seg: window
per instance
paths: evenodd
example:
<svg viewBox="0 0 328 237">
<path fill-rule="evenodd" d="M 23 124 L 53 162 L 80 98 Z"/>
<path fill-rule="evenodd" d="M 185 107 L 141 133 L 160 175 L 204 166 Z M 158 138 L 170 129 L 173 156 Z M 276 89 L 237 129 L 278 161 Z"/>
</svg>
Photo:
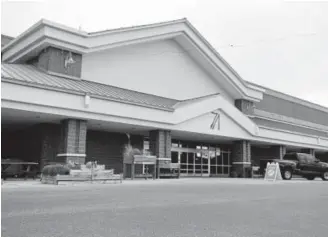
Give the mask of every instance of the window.
<svg viewBox="0 0 328 237">
<path fill-rule="evenodd" d="M 312 155 L 306 154 L 299 154 L 299 161 L 303 163 L 310 163 L 314 162 L 314 157 L 310 156 Z"/>
<path fill-rule="evenodd" d="M 148 137 L 144 137 L 143 146 L 143 153 L 146 154 L 151 154 L 150 151 L 149 139 Z M 145 174 L 146 172 L 146 165 L 143 164 L 142 167 L 142 173 Z"/>
<path fill-rule="evenodd" d="M 304 155 L 306 160 L 307 160 L 308 163 L 311 163 L 315 161 L 315 159 L 312 155 L 308 154 Z"/>
<path fill-rule="evenodd" d="M 293 160 L 298 161 L 298 158 L 296 153 L 291 153 L 293 154 L 285 154 L 283 159 L 286 160 Z"/>
</svg>

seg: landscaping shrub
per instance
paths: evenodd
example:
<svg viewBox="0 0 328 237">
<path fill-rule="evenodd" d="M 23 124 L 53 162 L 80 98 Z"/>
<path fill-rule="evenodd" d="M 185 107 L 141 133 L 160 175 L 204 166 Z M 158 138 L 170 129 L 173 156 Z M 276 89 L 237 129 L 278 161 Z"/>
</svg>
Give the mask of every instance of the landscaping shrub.
<svg viewBox="0 0 328 237">
<path fill-rule="evenodd" d="M 129 144 L 126 144 L 123 149 L 123 157 L 130 158 L 135 155 L 141 155 L 143 154 L 142 151 L 137 148 L 135 148 Z"/>
<path fill-rule="evenodd" d="M 71 170 L 80 170 L 81 169 L 81 165 L 79 164 L 77 164 L 73 162 L 69 162 L 65 165 Z"/>
<path fill-rule="evenodd" d="M 45 166 L 42 170 L 42 175 L 45 176 L 56 176 L 57 174 L 62 175 L 69 175 L 70 173 L 70 169 L 66 166 L 60 164 L 57 164 L 53 165 L 49 165 Z"/>
<path fill-rule="evenodd" d="M 91 169 L 91 168 L 96 166 L 95 165 L 93 162 L 90 161 L 86 163 L 86 168 Z"/>
</svg>

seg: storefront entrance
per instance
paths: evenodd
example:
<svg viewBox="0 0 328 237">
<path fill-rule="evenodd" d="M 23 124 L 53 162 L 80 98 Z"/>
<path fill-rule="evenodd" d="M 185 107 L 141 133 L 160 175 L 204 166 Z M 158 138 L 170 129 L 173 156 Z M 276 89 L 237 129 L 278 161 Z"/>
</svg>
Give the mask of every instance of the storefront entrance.
<svg viewBox="0 0 328 237">
<path fill-rule="evenodd" d="M 189 144 L 184 146 L 183 144 L 172 143 L 171 153 L 172 159 L 172 163 L 180 163 L 180 172 L 181 176 L 212 176 L 225 177 L 229 176 L 231 167 L 230 156 L 230 150 L 221 150 L 219 146 L 198 145 L 194 146 Z"/>
</svg>

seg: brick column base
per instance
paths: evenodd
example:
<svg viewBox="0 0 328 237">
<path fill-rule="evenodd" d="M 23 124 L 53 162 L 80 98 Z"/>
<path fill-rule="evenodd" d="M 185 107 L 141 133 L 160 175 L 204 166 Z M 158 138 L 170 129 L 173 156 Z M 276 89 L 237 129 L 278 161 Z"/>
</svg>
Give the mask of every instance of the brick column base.
<svg viewBox="0 0 328 237">
<path fill-rule="evenodd" d="M 150 149 L 153 154 L 154 155 L 160 158 L 171 158 L 171 133 L 170 131 L 158 130 L 152 130 L 154 131 L 150 131 Z"/>
<path fill-rule="evenodd" d="M 153 155 L 154 155 L 158 158 L 171 158 L 171 133 L 170 131 L 160 130 L 154 130 L 150 132 L 149 136 L 150 140 L 150 149 Z M 159 164 L 159 160 L 157 160 L 157 162 L 156 178 L 160 177 L 159 172 L 160 174 Z"/>
<path fill-rule="evenodd" d="M 241 140 L 243 141 L 236 141 L 234 144 L 232 154 L 232 169 L 231 176 L 234 177 L 246 178 L 251 177 L 251 169 L 250 171 L 251 165 L 251 146 L 249 141 Z"/>
<path fill-rule="evenodd" d="M 86 141 L 87 125 L 86 121 L 73 119 L 62 120 L 61 127 L 62 128 L 61 133 L 60 150 L 57 156 L 57 162 L 62 163 L 67 163 L 72 162 L 78 164 L 84 164 L 86 156 Z"/>
</svg>

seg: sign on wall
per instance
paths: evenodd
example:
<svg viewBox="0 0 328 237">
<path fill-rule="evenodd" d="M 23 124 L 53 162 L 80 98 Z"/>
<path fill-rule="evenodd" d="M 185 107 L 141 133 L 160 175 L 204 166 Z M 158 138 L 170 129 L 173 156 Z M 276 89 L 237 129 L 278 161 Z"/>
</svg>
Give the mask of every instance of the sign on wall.
<svg viewBox="0 0 328 237">
<path fill-rule="evenodd" d="M 217 129 L 220 130 L 220 116 L 219 112 L 212 112 L 213 115 L 214 113 L 214 117 L 212 122 L 210 126 L 211 129 L 213 130 L 216 126 L 217 124 Z"/>
<path fill-rule="evenodd" d="M 265 176 L 264 180 L 274 181 L 278 180 L 282 180 L 282 178 L 279 164 L 274 162 L 270 163 L 268 161 L 266 168 Z"/>
</svg>

